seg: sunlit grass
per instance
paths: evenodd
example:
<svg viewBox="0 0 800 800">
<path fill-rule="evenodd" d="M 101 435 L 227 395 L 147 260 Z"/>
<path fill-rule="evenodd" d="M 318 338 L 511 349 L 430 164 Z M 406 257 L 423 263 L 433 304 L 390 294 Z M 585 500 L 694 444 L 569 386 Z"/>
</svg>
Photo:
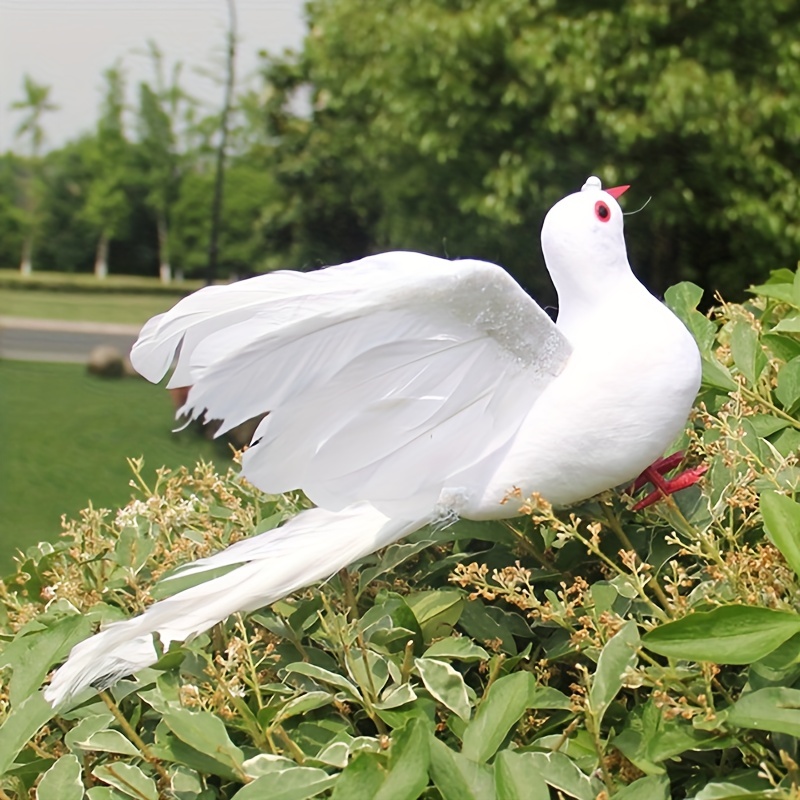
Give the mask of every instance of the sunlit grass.
<svg viewBox="0 0 800 800">
<path fill-rule="evenodd" d="M 54 320 L 85 321 L 141 325 L 152 316 L 168 309 L 183 295 L 190 293 L 202 285 L 200 281 L 188 281 L 177 284 L 163 285 L 155 278 L 136 276 L 111 276 L 99 282 L 92 274 L 72 274 L 53 272 L 35 272 L 30 277 L 21 276 L 17 270 L 0 270 L 0 316 L 12 316 Z"/>
<path fill-rule="evenodd" d="M 145 456 L 146 472 L 152 475 L 158 466 L 193 465 L 201 456 L 222 465 L 227 457 L 227 445 L 205 441 L 192 431 L 173 434 L 173 409 L 167 391 L 136 378 L 106 380 L 89 376 L 82 366 L 0 361 L 0 575 L 8 570 L 13 552 L 42 540 L 55 540 L 59 535 L 61 514 L 73 515 L 91 502 L 96 507 L 116 507 L 130 498 L 128 457 Z"/>
<path fill-rule="evenodd" d="M 178 300 L 177 296 L 138 294 L 110 293 L 15 289 L 0 288 L 0 315 L 54 320 L 99 322 L 141 325 L 152 316 L 167 310 Z"/>
</svg>

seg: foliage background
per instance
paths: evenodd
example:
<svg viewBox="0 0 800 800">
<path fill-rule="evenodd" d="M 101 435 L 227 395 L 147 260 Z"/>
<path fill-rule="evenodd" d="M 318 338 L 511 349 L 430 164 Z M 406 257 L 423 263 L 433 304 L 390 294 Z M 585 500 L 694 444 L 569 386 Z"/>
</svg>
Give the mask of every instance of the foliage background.
<svg viewBox="0 0 800 800">
<path fill-rule="evenodd" d="M 389 248 L 417 249 L 439 255 L 484 257 L 505 264 L 529 288 L 545 294 L 536 236 L 545 209 L 595 172 L 608 184 L 632 183 L 631 208 L 652 197 L 650 207 L 628 225 L 632 263 L 658 293 L 679 278 L 689 278 L 704 286 L 724 286 L 732 299 L 776 265 L 792 266 L 800 240 L 797 185 L 800 128 L 800 10 L 792 0 L 770 0 L 754 5 L 743 0 L 630 0 L 596 3 L 550 0 L 399 0 L 366 6 L 355 0 L 313 0 L 307 7 L 309 33 L 299 54 L 265 58 L 261 86 L 237 97 L 222 253 L 222 272 L 241 274 L 280 267 L 312 268 Z M 123 64 L 108 70 L 96 131 L 55 151 L 35 155 L 28 132 L 20 138 L 20 153 L 0 157 L 0 264 L 15 264 L 27 231 L 36 228 L 35 262 L 42 269 L 90 270 L 103 231 L 110 236 L 110 271 L 157 274 L 160 224 L 169 234 L 169 255 L 175 269 L 193 275 L 204 266 L 216 118 L 182 91 L 179 69 L 168 76 L 155 48 L 153 78 L 138 87 L 125 87 Z M 130 108 L 134 123 L 118 112 Z"/>
</svg>

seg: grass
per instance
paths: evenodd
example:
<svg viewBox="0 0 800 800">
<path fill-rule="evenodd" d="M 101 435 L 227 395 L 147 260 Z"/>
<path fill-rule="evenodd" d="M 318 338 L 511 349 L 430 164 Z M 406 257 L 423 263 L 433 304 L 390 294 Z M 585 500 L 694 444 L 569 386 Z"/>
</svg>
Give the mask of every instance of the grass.
<svg viewBox="0 0 800 800">
<path fill-rule="evenodd" d="M 0 436 L 2 443 L 0 474 L 0 575 L 8 571 L 14 551 L 44 540 L 54 541 L 59 536 L 61 514 L 73 515 L 91 502 L 96 507 L 116 507 L 130 498 L 128 457 L 144 456 L 146 474 L 152 474 L 158 466 L 193 465 L 200 457 L 222 464 L 226 458 L 225 445 L 206 441 L 190 431 L 172 435 L 173 419 L 172 404 L 166 391 L 138 379 L 105 380 L 89 376 L 81 365 L 0 361 Z"/>
<path fill-rule="evenodd" d="M 104 293 L 111 292 L 141 292 L 173 295 L 180 295 L 193 291 L 203 285 L 201 280 L 188 280 L 178 283 L 164 284 L 156 277 L 125 275 L 110 275 L 100 281 L 91 273 L 72 273 L 49 271 L 35 271 L 30 275 L 25 276 L 15 269 L 0 269 L 0 286 L 11 288 L 40 289 L 62 289 L 66 291 L 81 290 Z"/>
<path fill-rule="evenodd" d="M 18 270 L 0 269 L 0 315 L 56 320 L 106 322 L 140 325 L 152 316 L 168 309 L 181 297 L 200 287 L 201 281 L 187 281 L 177 284 L 163 285 L 155 278 L 136 276 L 114 275 L 100 281 L 91 274 L 73 274 L 54 272 L 35 272 L 30 276 L 22 276 Z"/>
<path fill-rule="evenodd" d="M 56 320 L 107 322 L 141 325 L 154 315 L 165 311 L 175 303 L 177 297 L 166 295 L 130 294 L 108 294 L 96 292 L 63 291 L 42 289 L 16 289 L 0 288 L 0 315 Z"/>
</svg>

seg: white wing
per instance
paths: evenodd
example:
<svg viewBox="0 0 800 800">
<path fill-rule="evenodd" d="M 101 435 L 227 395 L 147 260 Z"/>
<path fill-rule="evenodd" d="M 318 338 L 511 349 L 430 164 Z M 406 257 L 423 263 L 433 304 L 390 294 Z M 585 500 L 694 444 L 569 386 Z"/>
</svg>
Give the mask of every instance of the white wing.
<svg viewBox="0 0 800 800">
<path fill-rule="evenodd" d="M 505 271 L 495 265 L 473 260 L 451 261 L 398 251 L 310 273 L 276 272 L 228 286 L 202 289 L 146 325 L 131 355 L 134 367 L 154 382 L 165 375 L 179 346 L 180 353 L 170 386 L 192 386 L 183 413 L 223 420 L 220 432 L 268 411 L 243 459 L 244 475 L 263 490 L 275 493 L 301 487 L 316 504 L 334 510 L 365 499 L 385 514 L 408 519 L 432 511 L 443 489 L 472 485 L 490 476 L 537 397 L 563 367 L 572 348 L 550 319 Z"/>
</svg>

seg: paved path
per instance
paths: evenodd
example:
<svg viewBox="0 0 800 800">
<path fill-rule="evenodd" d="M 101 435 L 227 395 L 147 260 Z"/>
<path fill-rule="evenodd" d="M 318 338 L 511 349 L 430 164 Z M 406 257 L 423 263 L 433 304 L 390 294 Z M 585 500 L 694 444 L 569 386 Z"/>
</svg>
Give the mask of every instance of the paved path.
<svg viewBox="0 0 800 800">
<path fill-rule="evenodd" d="M 92 349 L 99 345 L 111 345 L 127 356 L 141 326 L 107 323 L 75 322 L 33 319 L 5 316 L 0 316 L 0 358 L 14 360 L 86 363 Z"/>
</svg>

